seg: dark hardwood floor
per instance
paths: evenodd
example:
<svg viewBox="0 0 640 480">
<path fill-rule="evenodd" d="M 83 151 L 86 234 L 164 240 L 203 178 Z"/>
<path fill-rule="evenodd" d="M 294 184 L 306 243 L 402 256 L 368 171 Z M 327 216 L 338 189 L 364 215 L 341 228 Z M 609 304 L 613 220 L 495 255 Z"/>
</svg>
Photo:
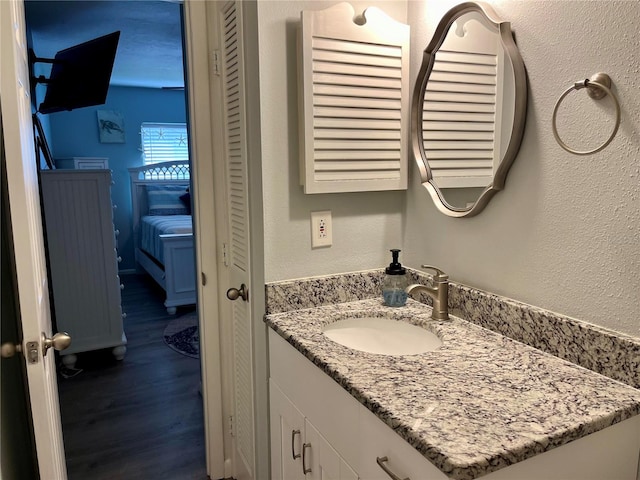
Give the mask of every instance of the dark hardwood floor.
<svg viewBox="0 0 640 480">
<path fill-rule="evenodd" d="M 206 474 L 202 398 L 200 394 L 200 360 L 181 355 L 164 344 L 163 333 L 166 326 L 172 319 L 189 312 L 188 308 L 179 309 L 176 316 L 168 316 L 164 307 L 162 290 L 147 276 L 128 275 L 123 277 L 124 289 L 122 297 L 123 309 L 127 314 L 124 325 L 128 343 L 127 353 L 123 361 L 114 360 L 109 350 L 79 354 L 76 366 L 82 372 L 70 378 L 59 377 L 59 390 L 68 473 L 69 480 L 170 479 L 206 480 Z"/>
</svg>

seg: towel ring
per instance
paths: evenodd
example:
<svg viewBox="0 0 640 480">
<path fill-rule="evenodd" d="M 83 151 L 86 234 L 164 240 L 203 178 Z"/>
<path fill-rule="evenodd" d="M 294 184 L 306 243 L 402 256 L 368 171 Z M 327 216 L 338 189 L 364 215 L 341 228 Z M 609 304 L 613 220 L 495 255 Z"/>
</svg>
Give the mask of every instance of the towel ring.
<svg viewBox="0 0 640 480">
<path fill-rule="evenodd" d="M 607 74 L 603 73 L 598 73 L 590 78 L 583 81 L 577 82 L 563 93 L 558 100 L 554 108 L 552 119 L 552 128 L 555 139 L 561 147 L 572 154 L 581 155 L 587 155 L 596 153 L 602 150 L 611 143 L 617 132 L 619 127 L 621 118 L 620 107 L 618 100 L 614 93 L 610 90 L 611 80 Z M 557 114 L 559 106 L 566 96 L 574 90 L 579 90 L 583 88 L 587 88 L 587 92 L 591 98 L 598 100 L 603 98 L 608 95 L 613 99 L 616 109 L 616 119 L 614 128 L 609 138 L 601 145 L 593 150 L 583 151 L 575 150 L 564 143 L 558 134 L 556 122 Z"/>
</svg>

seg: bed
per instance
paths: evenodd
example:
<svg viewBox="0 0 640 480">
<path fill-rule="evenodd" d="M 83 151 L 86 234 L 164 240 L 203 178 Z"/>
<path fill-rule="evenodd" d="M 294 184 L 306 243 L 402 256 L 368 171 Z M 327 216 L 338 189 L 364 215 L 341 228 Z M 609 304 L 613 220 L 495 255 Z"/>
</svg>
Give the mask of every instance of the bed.
<svg viewBox="0 0 640 480">
<path fill-rule="evenodd" d="M 163 162 L 129 169 L 131 188 L 133 231 L 135 258 L 138 268 L 144 270 L 164 289 L 166 296 L 164 304 L 169 314 L 175 314 L 178 306 L 196 304 L 196 282 L 194 245 L 189 193 L 190 174 L 188 162 Z"/>
</svg>

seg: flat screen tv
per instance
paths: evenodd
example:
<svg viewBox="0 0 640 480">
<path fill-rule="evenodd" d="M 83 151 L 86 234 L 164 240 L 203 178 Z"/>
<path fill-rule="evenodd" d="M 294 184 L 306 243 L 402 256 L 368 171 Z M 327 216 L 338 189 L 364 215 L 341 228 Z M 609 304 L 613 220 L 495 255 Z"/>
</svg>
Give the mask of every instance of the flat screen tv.
<svg viewBox="0 0 640 480">
<path fill-rule="evenodd" d="M 45 98 L 38 109 L 40 113 L 45 114 L 104 104 L 106 99 L 120 34 L 120 30 L 112 33 L 66 49 L 59 51 L 52 60 L 37 59 L 33 61 L 53 63 L 49 80 L 40 78 L 36 80 L 47 84 Z"/>
</svg>

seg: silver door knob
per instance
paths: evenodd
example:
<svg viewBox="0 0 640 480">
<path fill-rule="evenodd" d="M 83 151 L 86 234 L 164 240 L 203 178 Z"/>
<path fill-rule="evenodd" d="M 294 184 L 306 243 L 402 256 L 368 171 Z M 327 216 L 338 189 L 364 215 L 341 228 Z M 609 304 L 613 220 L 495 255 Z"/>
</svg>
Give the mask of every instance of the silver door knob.
<svg viewBox="0 0 640 480">
<path fill-rule="evenodd" d="M 57 333 L 51 338 L 46 337 L 44 331 L 41 336 L 42 353 L 43 357 L 46 356 L 48 350 L 53 347 L 54 349 L 59 351 L 68 348 L 71 343 L 71 337 L 65 332 L 61 332 Z M 0 347 L 0 356 L 3 358 L 9 358 L 23 351 L 22 345 L 8 342 L 2 344 Z M 30 363 L 37 363 L 38 355 L 38 342 L 27 342 L 27 352 L 25 355 Z"/>
<path fill-rule="evenodd" d="M 52 338 L 47 338 L 43 332 L 42 337 L 42 342 L 43 356 L 46 356 L 47 352 L 50 348 L 60 351 L 68 348 L 71 343 L 71 338 L 69 334 L 65 332 L 60 332 L 55 334 Z"/>
<path fill-rule="evenodd" d="M 2 344 L 0 348 L 0 354 L 2 358 L 10 358 L 14 356 L 17 352 L 22 352 L 22 346 L 19 344 L 15 344 L 8 342 Z"/>
<path fill-rule="evenodd" d="M 227 289 L 226 295 L 228 299 L 234 301 L 241 297 L 245 302 L 248 301 L 248 289 L 244 283 L 240 285 L 240 289 L 233 288 Z"/>
</svg>

